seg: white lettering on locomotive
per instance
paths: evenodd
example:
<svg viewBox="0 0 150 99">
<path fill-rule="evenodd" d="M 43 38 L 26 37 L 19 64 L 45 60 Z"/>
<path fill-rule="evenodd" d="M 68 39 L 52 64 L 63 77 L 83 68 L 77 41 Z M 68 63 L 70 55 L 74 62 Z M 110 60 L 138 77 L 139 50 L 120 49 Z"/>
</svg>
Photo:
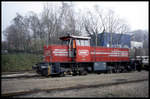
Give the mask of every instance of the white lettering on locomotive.
<svg viewBox="0 0 150 99">
<path fill-rule="evenodd" d="M 114 56 L 117 57 L 115 56 L 122 57 L 128 57 L 128 52 L 126 51 L 114 51 L 110 52 L 91 52 L 91 54 L 107 54 L 109 56 Z"/>
<path fill-rule="evenodd" d="M 88 56 L 89 55 L 89 51 L 87 50 L 79 50 L 79 53 L 77 53 L 81 56 Z"/>
<path fill-rule="evenodd" d="M 68 53 L 66 49 L 54 49 L 53 53 L 55 57 L 56 56 L 68 56 Z"/>
</svg>

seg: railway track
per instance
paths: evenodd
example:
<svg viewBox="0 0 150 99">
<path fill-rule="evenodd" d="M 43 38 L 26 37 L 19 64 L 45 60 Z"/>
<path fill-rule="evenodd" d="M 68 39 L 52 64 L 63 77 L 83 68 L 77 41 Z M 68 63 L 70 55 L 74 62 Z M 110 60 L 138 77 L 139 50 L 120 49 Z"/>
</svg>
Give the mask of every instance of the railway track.
<svg viewBox="0 0 150 99">
<path fill-rule="evenodd" d="M 58 77 L 60 76 L 47 76 L 49 77 L 42 76 L 38 74 L 33 74 L 29 75 L 28 73 L 28 75 L 22 74 L 18 75 L 14 74 L 10 75 L 2 75 L 2 77 L 0 78 L 5 79 L 27 79 L 31 78 L 44 79 L 51 78 L 56 77 L 54 78 Z M 67 75 L 64 77 L 69 77 L 73 75 Z"/>
<path fill-rule="evenodd" d="M 19 74 L 28 72 L 29 73 L 34 73 L 36 71 L 30 70 L 25 70 L 23 71 L 19 70 L 21 71 L 17 71 L 7 72 L 2 72 L 2 75 L 6 75 L 15 74 Z"/>
<path fill-rule="evenodd" d="M 15 92 L 2 94 L 3 97 L 14 97 L 23 95 L 27 95 L 40 92 L 47 91 L 45 92 L 59 91 L 72 90 L 76 89 L 91 88 L 103 87 L 107 87 L 117 85 L 131 83 L 137 83 L 145 81 L 148 81 L 148 79 L 144 79 L 132 80 L 129 81 L 125 79 L 116 79 L 116 82 L 110 83 L 99 84 L 91 85 L 82 85 L 82 84 L 75 86 L 63 88 L 55 88 L 51 89 L 53 88 L 49 89 L 36 89 L 25 91 Z"/>
<path fill-rule="evenodd" d="M 23 76 L 21 77 L 4 77 L 1 79 L 22 79 L 35 78 L 44 78 L 40 76 Z"/>
<path fill-rule="evenodd" d="M 14 73 L 6 74 L 1 76 L 2 79 L 14 79 L 17 78 L 15 79 L 26 78 L 31 78 L 40 77 L 42 76 L 34 73 L 26 72 L 22 72 L 24 73 Z"/>
<path fill-rule="evenodd" d="M 0 77 L 3 79 L 25 79 L 28 78 L 26 79 L 31 78 L 46 78 L 39 75 L 34 75 L 30 76 L 24 75 L 23 76 L 19 76 L 9 77 Z"/>
<path fill-rule="evenodd" d="M 41 76 L 40 74 L 29 72 L 24 72 L 22 73 L 12 73 L 6 74 L 1 76 L 1 79 L 24 79 L 28 78 L 26 79 L 31 78 L 47 78 L 60 77 L 58 76 L 47 76 L 49 77 Z M 71 75 L 66 75 L 63 77 L 69 77 L 73 75 Z M 81 76 L 85 76 L 87 75 L 83 75 Z M 116 74 L 115 72 L 114 74 Z M 89 73 L 88 75 L 90 75 Z M 118 73 L 117 72 L 117 74 L 118 74 Z"/>
</svg>

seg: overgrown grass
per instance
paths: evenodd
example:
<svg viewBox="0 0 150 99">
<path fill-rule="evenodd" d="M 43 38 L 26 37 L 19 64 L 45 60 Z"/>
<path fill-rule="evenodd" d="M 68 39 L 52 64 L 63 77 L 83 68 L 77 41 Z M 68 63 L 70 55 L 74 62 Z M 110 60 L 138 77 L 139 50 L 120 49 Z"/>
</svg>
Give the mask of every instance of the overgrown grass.
<svg viewBox="0 0 150 99">
<path fill-rule="evenodd" d="M 39 57 L 43 55 L 28 54 L 26 53 L 20 53 L 18 54 L 6 54 L 1 56 L 2 60 L 0 61 L 2 61 L 1 66 L 2 72 L 18 71 L 31 70 L 32 70 L 32 66 L 37 63 L 42 61 L 43 60 Z"/>
</svg>

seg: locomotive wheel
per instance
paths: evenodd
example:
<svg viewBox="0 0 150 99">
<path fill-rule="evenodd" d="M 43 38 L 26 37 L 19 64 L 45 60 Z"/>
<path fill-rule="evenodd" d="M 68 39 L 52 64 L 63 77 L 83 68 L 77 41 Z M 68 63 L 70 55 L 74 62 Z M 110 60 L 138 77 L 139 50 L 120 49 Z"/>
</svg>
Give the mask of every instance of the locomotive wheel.
<svg viewBox="0 0 150 99">
<path fill-rule="evenodd" d="M 72 75 L 72 76 L 76 76 L 79 75 L 79 71 L 74 71 Z"/>
<path fill-rule="evenodd" d="M 108 70 L 108 73 L 111 73 L 109 74 L 113 73 L 113 70 Z"/>
<path fill-rule="evenodd" d="M 87 75 L 87 71 L 83 70 L 80 70 L 79 73 L 79 75 Z"/>
<path fill-rule="evenodd" d="M 84 71 L 80 74 L 83 75 L 87 75 L 87 71 Z"/>
<path fill-rule="evenodd" d="M 86 71 L 85 70 L 83 74 L 86 75 L 89 73 Z"/>
<path fill-rule="evenodd" d="M 49 77 L 48 73 L 47 75 L 47 70 L 43 70 L 41 74 L 41 76 Z"/>
<path fill-rule="evenodd" d="M 38 70 L 35 71 L 39 74 L 40 74 L 42 73 Z"/>
<path fill-rule="evenodd" d="M 120 73 L 121 72 L 120 69 L 117 69 L 117 73 Z"/>
<path fill-rule="evenodd" d="M 60 77 L 64 77 L 65 75 L 65 73 L 63 72 L 59 74 Z"/>
<path fill-rule="evenodd" d="M 116 73 L 116 69 L 117 68 L 113 67 L 112 72 L 115 73 Z"/>
<path fill-rule="evenodd" d="M 75 73 L 73 73 L 72 76 L 77 76 L 77 74 Z"/>
<path fill-rule="evenodd" d="M 138 72 L 141 72 L 141 69 L 138 69 Z"/>
</svg>

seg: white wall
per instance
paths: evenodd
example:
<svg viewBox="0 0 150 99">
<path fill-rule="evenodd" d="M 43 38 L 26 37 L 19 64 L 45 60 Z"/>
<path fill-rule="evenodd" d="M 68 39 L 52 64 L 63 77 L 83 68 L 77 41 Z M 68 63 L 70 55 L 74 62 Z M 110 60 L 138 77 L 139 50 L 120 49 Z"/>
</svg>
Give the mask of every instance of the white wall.
<svg viewBox="0 0 150 99">
<path fill-rule="evenodd" d="M 143 48 L 143 43 L 142 42 L 132 41 L 131 42 L 131 48 L 135 48 L 133 47 L 138 48 L 140 47 Z"/>
</svg>

